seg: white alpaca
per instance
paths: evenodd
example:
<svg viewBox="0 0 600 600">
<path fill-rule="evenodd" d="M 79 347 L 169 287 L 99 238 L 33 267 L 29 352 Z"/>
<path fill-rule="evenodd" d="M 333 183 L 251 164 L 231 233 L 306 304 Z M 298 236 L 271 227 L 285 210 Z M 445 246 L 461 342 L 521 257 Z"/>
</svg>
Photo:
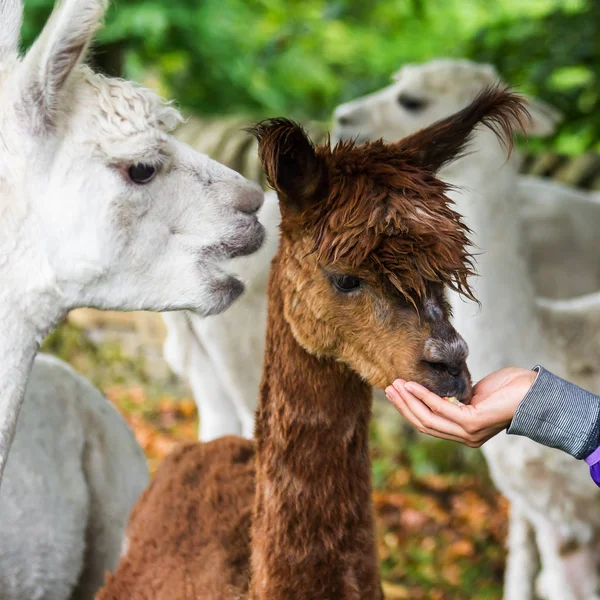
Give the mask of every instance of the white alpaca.
<svg viewBox="0 0 600 600">
<path fill-rule="evenodd" d="M 481 309 L 453 297 L 452 304 L 456 325 L 470 347 L 470 368 L 475 380 L 496 369 L 509 365 L 532 366 L 538 362 L 558 375 L 574 378 L 576 374 L 569 370 L 569 358 L 562 353 L 542 324 L 527 263 L 521 251 L 524 245 L 519 210 L 528 183 L 539 190 L 529 179 L 520 191 L 514 156 L 505 166 L 506 153 L 487 132 L 482 130 L 476 135 L 470 155 L 443 171 L 442 177 L 460 189 L 452 194 L 458 210 L 474 233 L 473 240 L 481 253 L 477 258 L 478 277 L 474 281 L 475 292 L 482 305 Z M 532 599 L 537 547 L 543 570 L 538 581 L 538 594 L 547 600 L 589 600 L 596 598 L 597 572 L 595 538 L 600 532 L 600 492 L 590 480 L 586 465 L 559 451 L 544 447 L 524 438 L 501 434 L 483 446 L 494 481 L 511 502 L 511 518 L 504 600 L 528 600 Z M 407 65 L 396 76 L 396 83 L 380 92 L 336 109 L 339 137 L 383 138 L 392 141 L 466 105 L 482 87 L 498 79 L 492 69 L 464 61 L 441 60 L 420 66 Z M 595 285 L 593 280 L 576 282 L 582 287 Z M 553 313 L 552 302 L 544 301 L 546 308 Z M 544 206 L 544 197 L 537 199 L 538 208 Z M 551 215 L 558 214 L 555 206 L 548 209 Z M 589 295 L 588 300 L 593 306 L 598 300 Z M 539 107 L 532 105 L 534 121 Z M 551 218 L 536 233 L 551 225 Z M 594 322 L 600 327 L 600 319 L 596 313 Z M 576 380 L 588 385 L 591 379 Z M 595 317 L 588 312 L 591 324 Z"/>
<path fill-rule="evenodd" d="M 526 242 L 525 250 L 535 288 L 538 296 L 564 300 L 593 293 L 600 290 L 600 237 L 598 233 L 600 226 L 600 192 L 587 192 L 545 179 L 522 175 L 519 179 L 519 196 L 522 202 L 521 215 Z"/>
<path fill-rule="evenodd" d="M 105 11 L 106 0 L 62 0 L 39 37 L 25 57 L 17 56 L 22 7 L 19 0 L 1 0 L 0 13 L 0 476 L 4 470 L 31 366 L 41 340 L 73 307 L 86 306 L 120 310 L 167 310 L 194 309 L 204 316 L 225 310 L 243 291 L 242 282 L 221 270 L 220 261 L 259 249 L 265 233 L 256 216 L 264 195 L 256 185 L 171 137 L 168 133 L 180 119 L 178 112 L 150 92 L 123 81 L 99 76 L 80 64 Z"/>
<path fill-rule="evenodd" d="M 103 583 L 105 571 L 115 569 L 119 559 L 126 525 L 132 506 L 148 483 L 148 473 L 144 455 L 130 430 L 113 406 L 85 379 L 59 360 L 38 354 L 32 369 L 14 440 L 6 466 L 0 499 L 0 597 L 4 600 L 91 600 Z"/>
</svg>

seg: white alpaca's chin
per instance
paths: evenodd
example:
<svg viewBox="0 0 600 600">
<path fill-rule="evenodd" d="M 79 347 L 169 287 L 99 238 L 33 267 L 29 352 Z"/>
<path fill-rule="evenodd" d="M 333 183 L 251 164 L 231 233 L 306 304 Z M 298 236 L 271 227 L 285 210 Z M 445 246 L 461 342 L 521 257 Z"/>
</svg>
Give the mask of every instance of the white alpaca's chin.
<svg viewBox="0 0 600 600">
<path fill-rule="evenodd" d="M 219 314 L 229 308 L 234 301 L 241 296 L 245 289 L 245 285 L 239 278 L 232 275 L 226 275 L 225 277 L 214 281 L 211 285 L 211 303 L 204 315 L 207 316 Z"/>
<path fill-rule="evenodd" d="M 226 310 L 235 300 L 241 296 L 245 289 L 245 285 L 238 276 L 225 272 L 222 268 L 212 261 L 200 263 L 203 279 L 203 284 L 198 294 L 194 297 L 189 298 L 186 308 L 202 316 L 216 315 Z"/>
<path fill-rule="evenodd" d="M 252 254 L 261 249 L 266 238 L 266 231 L 262 224 L 253 216 L 235 231 L 235 235 L 222 239 L 216 244 L 205 248 L 197 259 L 197 265 L 202 274 L 203 283 L 201 287 L 202 293 L 189 299 L 185 308 L 193 311 L 202 316 L 216 315 L 226 310 L 245 290 L 245 285 L 238 276 L 224 271 L 222 267 L 234 259 Z"/>
</svg>

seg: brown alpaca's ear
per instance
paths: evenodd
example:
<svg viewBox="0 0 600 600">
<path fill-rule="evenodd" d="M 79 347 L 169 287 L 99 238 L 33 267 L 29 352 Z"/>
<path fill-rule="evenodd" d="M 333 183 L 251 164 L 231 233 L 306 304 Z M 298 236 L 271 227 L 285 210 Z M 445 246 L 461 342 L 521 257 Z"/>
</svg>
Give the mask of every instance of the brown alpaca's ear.
<svg viewBox="0 0 600 600">
<path fill-rule="evenodd" d="M 263 121 L 248 130 L 257 139 L 259 148 L 259 156 L 269 184 L 274 189 L 278 192 L 281 203 L 285 203 L 298 210 L 306 208 L 324 182 L 325 176 L 325 168 L 317 155 L 313 144 L 301 126 L 285 118 L 276 118 Z"/>
<path fill-rule="evenodd" d="M 530 116 L 525 106 L 525 100 L 507 89 L 494 86 L 485 89 L 474 99 L 472 103 L 460 111 L 425 128 L 399 141 L 397 147 L 409 161 L 419 167 L 435 173 L 448 164 L 465 155 L 468 145 L 471 140 L 475 127 L 480 124 L 485 125 L 494 132 L 510 153 L 513 147 L 513 128 L 526 131 L 526 125 L 530 120 Z"/>
</svg>

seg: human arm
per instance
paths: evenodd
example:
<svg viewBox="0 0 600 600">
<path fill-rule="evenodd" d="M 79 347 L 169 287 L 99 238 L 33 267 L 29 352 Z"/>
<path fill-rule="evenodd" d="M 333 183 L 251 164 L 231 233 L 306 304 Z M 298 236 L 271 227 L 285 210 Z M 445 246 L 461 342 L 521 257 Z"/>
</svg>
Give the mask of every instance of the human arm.
<svg viewBox="0 0 600 600">
<path fill-rule="evenodd" d="M 399 412 L 420 431 L 441 438 L 455 440 L 472 447 L 478 447 L 501 431 L 508 428 L 508 434 L 524 435 L 539 443 L 560 449 L 577 458 L 584 458 L 593 452 L 600 444 L 600 398 L 556 376 L 539 366 L 533 371 L 512 367 L 494 372 L 481 380 L 475 387 L 471 404 L 464 406 L 456 406 L 435 395 L 416 383 L 397 380 L 386 389 L 386 393 Z"/>
</svg>

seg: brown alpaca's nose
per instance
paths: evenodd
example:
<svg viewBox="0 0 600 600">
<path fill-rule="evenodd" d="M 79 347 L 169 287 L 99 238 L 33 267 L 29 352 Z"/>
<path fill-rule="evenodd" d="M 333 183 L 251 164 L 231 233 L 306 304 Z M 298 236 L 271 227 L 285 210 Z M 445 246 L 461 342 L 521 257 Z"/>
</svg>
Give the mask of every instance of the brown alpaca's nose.
<svg viewBox="0 0 600 600">
<path fill-rule="evenodd" d="M 463 401 L 470 397 L 472 388 L 470 374 L 467 367 L 466 360 L 468 353 L 468 347 L 462 338 L 453 331 L 453 335 L 443 338 L 432 338 L 426 343 L 422 359 L 429 371 L 433 391 L 443 396 L 455 396 Z"/>
<path fill-rule="evenodd" d="M 466 363 L 449 363 L 437 362 L 425 361 L 433 370 L 447 373 L 453 377 L 459 377 L 462 373 L 465 367 L 466 367 Z"/>
<path fill-rule="evenodd" d="M 423 356 L 423 360 L 438 369 L 447 371 L 451 375 L 459 375 L 465 367 L 468 354 L 468 346 L 461 336 L 453 329 L 449 327 L 443 330 L 444 335 L 440 335 L 430 338 L 425 345 Z"/>
<path fill-rule="evenodd" d="M 437 394 L 441 396 L 455 397 L 466 404 L 472 395 L 472 385 L 470 373 L 465 362 L 458 364 L 449 364 L 445 363 L 424 361 L 428 368 L 429 373 L 428 380 L 428 387 Z"/>
</svg>

